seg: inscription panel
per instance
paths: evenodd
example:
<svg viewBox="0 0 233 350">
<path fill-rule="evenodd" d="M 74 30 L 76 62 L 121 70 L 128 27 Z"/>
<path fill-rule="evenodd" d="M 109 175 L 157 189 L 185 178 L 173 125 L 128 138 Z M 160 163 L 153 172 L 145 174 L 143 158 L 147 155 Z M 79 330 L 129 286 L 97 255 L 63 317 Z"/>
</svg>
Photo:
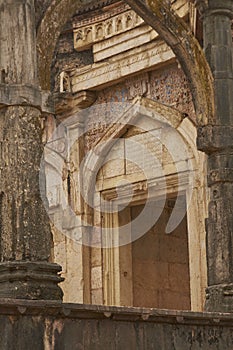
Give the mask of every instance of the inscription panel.
<svg viewBox="0 0 233 350">
<path fill-rule="evenodd" d="M 127 76 L 153 67 L 164 62 L 169 61 L 175 58 L 174 54 L 168 46 L 161 41 L 155 41 L 155 42 L 147 44 L 140 48 L 135 49 L 126 54 L 120 55 L 116 58 L 112 58 L 111 62 L 107 62 L 91 65 L 84 68 L 75 70 L 70 73 L 71 87 L 73 93 L 84 90 L 94 89 L 108 85 L 111 83 L 122 80 Z"/>
</svg>

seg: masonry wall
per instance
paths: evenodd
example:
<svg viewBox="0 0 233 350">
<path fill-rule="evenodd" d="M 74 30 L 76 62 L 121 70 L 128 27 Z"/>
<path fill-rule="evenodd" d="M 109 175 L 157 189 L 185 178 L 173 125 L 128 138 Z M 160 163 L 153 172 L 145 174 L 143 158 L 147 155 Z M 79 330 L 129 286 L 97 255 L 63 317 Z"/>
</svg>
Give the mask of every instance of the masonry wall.
<svg viewBox="0 0 233 350">
<path fill-rule="evenodd" d="M 227 350 L 232 348 L 233 338 L 232 316 L 220 314 L 211 314 L 183 312 L 175 312 L 149 309 L 115 308 L 68 304 L 55 304 L 43 302 L 28 302 L 9 303 L 0 301 L 0 349 L 15 350 L 24 350 L 32 348 L 36 350 L 79 350 L 84 349 L 88 350 L 103 349 L 114 350 L 196 350 L 200 349 L 209 350 Z"/>
</svg>

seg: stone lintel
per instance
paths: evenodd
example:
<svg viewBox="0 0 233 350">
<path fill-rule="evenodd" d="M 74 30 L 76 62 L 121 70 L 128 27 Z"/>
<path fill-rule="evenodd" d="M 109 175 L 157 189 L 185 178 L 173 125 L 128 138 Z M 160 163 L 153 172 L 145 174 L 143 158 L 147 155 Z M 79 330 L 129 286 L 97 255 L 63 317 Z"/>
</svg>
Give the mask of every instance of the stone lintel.
<svg viewBox="0 0 233 350">
<path fill-rule="evenodd" d="M 148 70 L 148 68 L 152 69 L 166 62 L 167 63 L 175 60 L 175 56 L 171 49 L 163 42 L 159 40 L 143 45 L 142 47 L 133 49 L 126 53 L 120 54 L 116 56 L 109 62 L 96 63 L 79 69 L 72 70 L 72 72 L 68 73 L 71 87 L 73 93 L 85 90 L 95 90 L 112 85 L 123 80 L 130 75 Z"/>
<path fill-rule="evenodd" d="M 152 41 L 159 36 L 150 26 L 146 25 L 142 25 L 142 26 L 131 29 L 131 30 L 115 36 L 110 39 L 104 40 L 93 45 L 94 62 L 98 62 L 129 50 Z"/>
<path fill-rule="evenodd" d="M 64 280 L 59 274 L 61 271 L 61 267 L 54 263 L 50 263 L 43 261 L 11 261 L 0 263 L 0 298 L 24 299 L 35 300 L 62 300 L 63 293 L 58 284 Z"/>
</svg>

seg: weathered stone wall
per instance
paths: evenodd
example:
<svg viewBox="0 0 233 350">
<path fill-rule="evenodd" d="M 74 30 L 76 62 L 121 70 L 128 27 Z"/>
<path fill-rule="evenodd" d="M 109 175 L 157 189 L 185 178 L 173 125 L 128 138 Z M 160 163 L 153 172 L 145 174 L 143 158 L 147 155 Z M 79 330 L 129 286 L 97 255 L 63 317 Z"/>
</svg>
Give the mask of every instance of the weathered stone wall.
<svg viewBox="0 0 233 350">
<path fill-rule="evenodd" d="M 62 85 L 62 92 L 67 91 L 64 81 L 68 84 L 71 101 L 79 94 L 85 85 L 85 81 L 91 80 L 88 86 L 96 94 L 97 99 L 93 106 L 95 110 L 86 114 L 84 122 L 86 130 L 85 141 L 85 149 L 86 153 L 103 136 L 110 124 L 119 118 L 121 106 L 117 107 L 117 113 L 112 112 L 114 103 L 122 104 L 132 102 L 135 97 L 142 96 L 177 109 L 195 123 L 195 113 L 190 90 L 188 86 L 188 82 L 182 70 L 176 62 L 173 54 L 161 40 L 157 40 L 156 32 L 148 39 L 147 35 L 152 29 L 143 23 L 135 21 L 128 27 L 120 29 L 119 33 L 112 32 L 105 37 L 97 35 L 100 28 L 102 35 L 106 30 L 107 22 L 104 18 L 107 14 L 110 19 L 113 14 L 114 6 L 109 13 L 100 10 L 72 18 L 72 23 L 68 22 L 60 37 L 54 57 L 52 76 L 55 92 L 59 91 Z M 63 235 L 54 231 L 54 244 L 55 258 L 63 267 L 63 276 L 67 278 L 63 285 L 65 293 L 65 301 L 83 302 L 85 284 L 90 284 L 90 302 L 100 304 L 104 303 L 103 292 L 102 269 L 103 262 L 100 249 L 95 248 L 87 253 L 91 256 L 86 261 L 91 276 L 88 281 L 84 275 L 84 254 L 81 246 Z M 192 296 L 192 307 L 196 310 L 202 308 L 203 300 L 202 295 L 205 283 L 199 287 L 198 296 Z M 121 169 L 116 163 L 115 167 L 110 169 L 111 177 L 120 175 Z M 114 19 L 117 25 L 119 19 L 124 19 L 128 16 L 122 16 L 121 9 L 118 8 L 119 16 Z M 118 68 L 112 71 L 108 66 L 114 64 L 114 60 L 118 60 Z M 70 235 L 74 233 L 76 228 L 63 227 Z M 120 84 L 117 75 L 124 67 L 125 77 L 120 77 Z M 73 174 L 71 169 L 71 183 L 75 183 L 78 174 Z M 80 27 L 83 31 L 81 37 L 84 43 L 77 41 Z M 73 194 L 79 190 L 71 189 L 71 202 L 75 202 Z M 86 29 L 91 29 L 91 37 L 85 38 Z M 67 81 L 59 76 L 61 72 L 67 73 Z M 67 193 L 67 180 L 64 174 L 64 189 Z M 95 224 L 101 225 L 101 219 L 94 217 Z M 76 157 L 74 169 L 80 167 Z M 139 36 L 142 40 L 139 45 L 135 45 Z M 200 230 L 203 237 L 203 219 Z M 196 274 L 199 269 L 196 265 L 194 269 Z M 55 220 L 63 220 L 60 215 Z M 196 231 L 196 223 L 191 225 Z M 129 58 L 132 53 L 135 57 L 133 59 Z M 182 15 L 187 14 L 187 7 Z M 103 104 L 108 104 L 108 108 L 103 107 Z M 192 143 L 196 136 L 192 135 Z M 128 39 L 131 46 L 127 47 Z M 153 56 L 158 57 L 151 61 Z M 192 281 L 197 280 L 195 275 Z M 73 34 L 72 24 L 75 29 Z M 127 40 L 123 36 L 128 35 Z M 74 51 L 75 46 L 78 51 Z M 102 87 L 107 84 L 107 88 Z M 70 116 L 70 111 L 66 116 Z M 101 74 L 104 65 L 103 74 Z M 79 208 L 75 209 L 80 212 Z"/>
<path fill-rule="evenodd" d="M 159 102 L 177 109 L 186 115 L 195 122 L 195 113 L 191 93 L 189 89 L 187 80 L 181 69 L 175 64 L 163 67 L 160 69 L 138 75 L 134 77 L 130 77 L 121 83 L 102 90 L 98 94 L 97 100 L 94 105 L 103 104 L 109 104 L 109 111 L 111 108 L 111 104 L 118 103 L 130 102 L 137 96 L 143 96 Z M 105 129 L 104 125 L 108 126 L 113 121 L 114 113 L 109 113 L 105 107 L 105 112 L 103 115 L 101 107 L 96 109 L 96 113 L 91 113 L 87 118 L 85 122 L 87 132 L 85 136 L 86 148 L 90 149 L 92 144 L 105 133 Z"/>
<path fill-rule="evenodd" d="M 36 26 L 38 26 L 46 10 L 50 4 L 51 2 L 51 0 L 36 0 L 34 1 L 35 5 L 36 21 Z"/>
<path fill-rule="evenodd" d="M 59 76 L 62 71 L 66 69 L 73 69 L 77 67 L 81 67 L 93 63 L 93 57 L 92 50 L 88 50 L 81 52 L 77 52 L 74 48 L 73 44 L 73 40 L 72 23 L 68 23 L 66 26 L 66 30 L 61 34 L 57 44 L 52 65 L 51 76 L 51 86 L 54 91 L 58 92 L 60 88 L 60 83 Z"/>
<path fill-rule="evenodd" d="M 22 302 L 14 303 L 0 302 L 0 309 L 0 348 L 10 350 L 24 350 L 32 348 L 36 350 L 77 350 L 81 349 L 92 350 L 106 349 L 111 350 L 192 350 L 204 349 L 213 350 L 228 350 L 232 348 L 233 339 L 232 316 L 217 313 L 211 314 L 184 312 L 176 312 L 154 309 L 103 307 L 72 304 L 63 304 L 59 305 L 45 302 Z"/>
</svg>

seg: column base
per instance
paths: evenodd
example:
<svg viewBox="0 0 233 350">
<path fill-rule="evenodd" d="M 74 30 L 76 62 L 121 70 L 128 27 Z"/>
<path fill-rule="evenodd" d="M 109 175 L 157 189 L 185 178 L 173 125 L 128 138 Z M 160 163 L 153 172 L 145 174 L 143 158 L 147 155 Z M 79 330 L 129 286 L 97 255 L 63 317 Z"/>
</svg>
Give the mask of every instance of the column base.
<svg viewBox="0 0 233 350">
<path fill-rule="evenodd" d="M 62 268 L 57 264 L 44 262 L 16 261 L 0 263 L 0 298 L 24 299 L 33 300 L 53 300 L 62 301 L 63 294 L 62 289 L 57 285 L 65 279 L 58 275 Z"/>
<path fill-rule="evenodd" d="M 209 287 L 206 290 L 206 294 L 205 311 L 212 312 L 233 312 L 233 284 L 220 284 L 222 285 L 217 285 Z"/>
</svg>

